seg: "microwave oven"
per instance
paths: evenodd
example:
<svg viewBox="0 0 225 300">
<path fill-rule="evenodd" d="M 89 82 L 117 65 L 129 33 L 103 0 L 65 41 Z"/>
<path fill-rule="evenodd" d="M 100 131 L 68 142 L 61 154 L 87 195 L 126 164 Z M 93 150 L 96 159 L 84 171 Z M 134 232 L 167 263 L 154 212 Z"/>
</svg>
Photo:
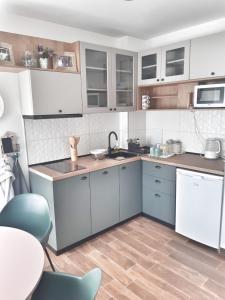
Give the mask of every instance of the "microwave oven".
<svg viewBox="0 0 225 300">
<path fill-rule="evenodd" d="M 221 83 L 223 84 L 219 84 L 201 85 L 195 86 L 194 95 L 194 107 L 199 108 L 216 108 L 225 107 L 225 83 Z"/>
</svg>

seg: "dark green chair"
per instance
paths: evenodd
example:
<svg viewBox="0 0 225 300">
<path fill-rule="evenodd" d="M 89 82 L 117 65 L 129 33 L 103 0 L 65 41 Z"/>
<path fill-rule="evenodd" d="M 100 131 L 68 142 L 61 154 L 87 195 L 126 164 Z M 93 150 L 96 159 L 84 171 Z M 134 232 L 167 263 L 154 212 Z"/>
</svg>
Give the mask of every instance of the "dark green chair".
<svg viewBox="0 0 225 300">
<path fill-rule="evenodd" d="M 37 238 L 40 242 L 45 252 L 50 264 L 53 271 L 55 271 L 54 265 L 51 260 L 46 247 L 52 227 L 52 223 L 50 217 L 49 209 L 48 204 L 46 200 L 43 196 L 36 194 L 29 193 L 25 193 L 16 196 L 11 200 L 5 206 L 0 214 L 0 226 L 12 227 L 23 230 L 31 234 Z"/>
<path fill-rule="evenodd" d="M 62 273 L 54 272 L 44 272 L 38 286 L 34 292 L 32 296 L 31 300 L 94 300 L 100 286 L 101 278 L 101 272 L 99 268 L 95 268 L 83 277 L 76 277 L 72 275 Z"/>
</svg>

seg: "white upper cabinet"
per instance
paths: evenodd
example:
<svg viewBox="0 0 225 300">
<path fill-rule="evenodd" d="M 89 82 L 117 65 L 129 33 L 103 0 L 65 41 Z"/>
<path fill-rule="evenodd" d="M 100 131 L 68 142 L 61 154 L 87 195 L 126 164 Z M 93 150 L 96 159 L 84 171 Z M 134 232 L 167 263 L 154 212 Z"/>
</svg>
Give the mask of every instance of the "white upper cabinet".
<svg viewBox="0 0 225 300">
<path fill-rule="evenodd" d="M 54 115 L 77 114 L 82 114 L 81 82 L 80 74 L 65 73 L 49 71 L 30 70 L 26 70 L 19 74 L 21 96 L 22 114 L 30 116 L 34 115 Z"/>
<path fill-rule="evenodd" d="M 82 87 L 83 109 L 85 113 L 109 112 L 120 111 L 126 111 L 133 110 L 136 102 L 137 72 L 137 53 L 96 45 L 85 43 L 81 43 L 81 65 Z"/>
<path fill-rule="evenodd" d="M 186 41 L 184 42 L 175 44 L 164 47 L 159 49 L 142 52 L 139 55 L 139 85 L 145 85 L 165 82 L 169 82 L 189 79 L 189 63 L 190 45 L 190 41 Z"/>
<path fill-rule="evenodd" d="M 170 82 L 172 81 L 187 80 L 189 79 L 189 73 L 190 51 L 190 41 L 186 41 L 186 42 L 179 43 L 162 48 L 162 53 L 161 74 L 161 81 Z"/>
<path fill-rule="evenodd" d="M 225 32 L 220 33 L 191 40 L 190 70 L 190 79 L 194 79 L 205 78 L 220 76 L 225 76 Z"/>
<path fill-rule="evenodd" d="M 160 81 L 161 71 L 161 49 L 155 49 L 157 50 L 152 50 L 139 53 L 139 66 L 138 70 L 139 84 L 142 85 L 152 84 L 157 83 Z"/>
<path fill-rule="evenodd" d="M 115 111 L 130 111 L 134 109 L 136 103 L 137 89 L 137 53 L 132 52 L 124 50 L 116 49 L 112 49 L 112 80 L 111 107 Z"/>
</svg>

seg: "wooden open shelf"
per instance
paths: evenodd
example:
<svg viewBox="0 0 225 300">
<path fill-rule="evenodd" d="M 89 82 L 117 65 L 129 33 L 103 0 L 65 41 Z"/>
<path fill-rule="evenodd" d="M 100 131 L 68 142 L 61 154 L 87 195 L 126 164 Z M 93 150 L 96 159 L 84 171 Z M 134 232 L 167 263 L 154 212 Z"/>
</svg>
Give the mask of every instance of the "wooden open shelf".
<svg viewBox="0 0 225 300">
<path fill-rule="evenodd" d="M 148 86 L 138 87 L 138 94 L 137 109 L 141 111 L 142 105 L 142 95 L 149 95 L 150 97 L 151 105 L 150 103 L 151 110 L 156 109 L 185 109 L 189 108 L 192 103 L 192 98 L 194 87 L 198 82 L 184 82 L 180 83 L 175 83 L 163 85 Z"/>
<path fill-rule="evenodd" d="M 142 95 L 146 95 L 150 96 L 150 100 L 151 102 L 149 110 L 160 110 L 165 109 L 165 110 L 188 109 L 193 109 L 193 98 L 194 88 L 196 85 L 203 84 L 224 83 L 225 79 L 224 77 L 219 77 L 215 78 L 208 78 L 193 80 L 189 80 L 176 82 L 145 86 L 138 86 L 137 110 L 142 110 Z"/>
<path fill-rule="evenodd" d="M 6 43 L 12 45 L 12 49 L 15 61 L 15 65 L 5 65 L 0 63 L 0 71 L 15 72 L 15 73 L 20 72 L 27 69 L 32 69 L 44 71 L 50 71 L 68 73 L 80 73 L 80 43 L 78 42 L 69 43 L 47 39 L 17 34 L 5 32 L 0 31 L 0 42 Z M 60 69 L 56 69 L 26 68 L 23 64 L 22 60 L 26 50 L 30 51 L 35 56 L 37 56 L 37 46 L 41 44 L 44 48 L 48 48 L 53 50 L 56 55 L 62 55 L 66 52 L 75 52 L 77 72 L 72 72 L 69 70 L 65 70 L 65 68 L 61 70 Z"/>
</svg>

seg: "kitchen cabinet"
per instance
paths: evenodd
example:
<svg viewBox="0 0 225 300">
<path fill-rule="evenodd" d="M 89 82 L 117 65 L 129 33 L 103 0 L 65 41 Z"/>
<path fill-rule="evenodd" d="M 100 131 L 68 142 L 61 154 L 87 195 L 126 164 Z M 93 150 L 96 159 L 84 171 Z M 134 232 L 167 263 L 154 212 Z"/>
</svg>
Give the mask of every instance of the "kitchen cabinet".
<svg viewBox="0 0 225 300">
<path fill-rule="evenodd" d="M 22 110 L 22 114 L 26 116 L 45 115 L 63 115 L 82 114 L 81 82 L 80 74 L 65 73 L 50 71 L 31 70 L 27 70 L 20 73 L 19 76 L 21 99 Z"/>
<path fill-rule="evenodd" d="M 221 234 L 220 247 L 224 249 L 225 249 L 225 194 L 224 190 L 225 188 L 223 185 L 223 194 L 222 198 L 223 196 L 222 203 L 222 212 L 221 216 L 222 220 L 221 225 Z"/>
<path fill-rule="evenodd" d="M 119 171 L 117 166 L 97 171 L 90 174 L 91 201 L 91 208 L 92 230 L 92 235 L 114 225 L 119 222 Z"/>
<path fill-rule="evenodd" d="M 139 55 L 139 85 L 145 85 L 165 82 L 169 82 L 189 79 L 189 61 L 190 45 L 190 41 L 186 41 L 179 43 L 170 45 L 154 50 L 142 52 Z"/>
<path fill-rule="evenodd" d="M 161 73 L 161 49 L 154 49 L 156 50 L 151 50 L 139 53 L 139 66 L 138 70 L 139 82 L 140 85 L 145 85 L 157 83 L 160 81 Z"/>
<path fill-rule="evenodd" d="M 136 104 L 137 70 L 137 53 L 118 49 L 85 43 L 81 43 L 81 65 L 82 87 L 83 108 L 85 113 L 109 112 L 120 111 L 126 111 L 133 110 Z"/>
<path fill-rule="evenodd" d="M 160 164 L 148 162 L 143 162 L 142 179 L 142 185 L 143 193 L 142 197 L 143 203 L 143 212 L 148 215 L 171 225 L 175 225 L 175 201 L 176 173 L 176 169 L 177 168 Z"/>
<path fill-rule="evenodd" d="M 110 109 L 118 111 L 132 111 L 136 105 L 136 101 L 137 93 L 136 89 L 137 85 L 137 53 L 132 52 L 123 50 L 116 49 L 112 49 L 112 96 L 111 105 Z"/>
<path fill-rule="evenodd" d="M 119 168 L 120 190 L 120 221 L 126 220 L 127 219 L 135 215 L 136 215 L 142 211 L 142 205 L 141 194 L 142 196 L 141 188 L 142 190 L 141 181 L 141 161 L 136 161 L 136 162 L 125 164 L 120 166 Z"/>
<path fill-rule="evenodd" d="M 225 59 L 224 55 L 225 51 L 225 32 L 219 33 L 194 39 L 191 42 L 190 68 L 190 79 L 209 78 L 207 77 L 225 76 Z"/>
<path fill-rule="evenodd" d="M 85 113 L 105 112 L 109 112 L 109 106 L 111 86 L 111 78 L 110 71 L 112 66 L 111 65 L 110 48 L 102 46 L 85 43 L 81 43 L 81 68 L 82 84 L 82 88 L 83 108 Z"/>
<path fill-rule="evenodd" d="M 89 174 L 85 174 L 81 176 L 76 176 L 53 182 L 46 179 L 31 172 L 30 175 L 31 189 L 33 193 L 37 193 L 42 195 L 47 199 L 50 211 L 53 227 L 52 231 L 50 235 L 49 244 L 54 250 L 59 251 L 73 244 L 82 240 L 91 235 L 91 206 L 89 180 Z"/>
</svg>

